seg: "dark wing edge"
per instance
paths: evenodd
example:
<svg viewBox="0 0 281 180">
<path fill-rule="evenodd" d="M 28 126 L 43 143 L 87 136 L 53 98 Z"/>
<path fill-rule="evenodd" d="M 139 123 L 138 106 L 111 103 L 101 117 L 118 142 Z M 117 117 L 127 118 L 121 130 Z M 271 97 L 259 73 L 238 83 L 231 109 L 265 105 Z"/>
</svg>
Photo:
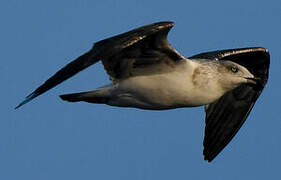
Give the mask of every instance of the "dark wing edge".
<svg viewBox="0 0 281 180">
<path fill-rule="evenodd" d="M 174 26 L 174 22 L 170 22 L 169 21 L 165 22 L 161 22 L 155 23 L 138 28 L 122 34 L 106 39 L 95 43 L 94 48 L 96 48 L 103 52 L 103 53 L 106 57 L 104 58 L 114 55 L 118 52 L 119 52 L 148 37 L 156 34 L 156 39 L 154 39 L 154 45 L 158 47 L 160 49 L 166 49 L 170 51 L 176 56 L 180 56 L 181 58 L 184 57 L 180 55 L 169 43 L 167 39 L 167 37 L 168 33 L 173 26 Z"/>
<path fill-rule="evenodd" d="M 206 121 L 205 134 L 203 145 L 204 145 L 204 159 L 210 162 L 217 156 L 232 139 L 239 130 L 245 121 L 252 109 L 257 99 L 267 83 L 270 63 L 270 56 L 267 49 L 260 47 L 254 47 L 250 48 L 233 49 L 203 53 L 190 57 L 192 59 L 202 58 L 218 60 L 230 60 L 239 64 L 245 67 L 256 77 L 261 79 L 260 83 L 256 86 L 251 86 L 244 84 L 227 93 L 215 102 L 205 106 L 206 118 L 205 116 Z"/>
<path fill-rule="evenodd" d="M 66 80 L 73 76 L 84 69 L 97 62 L 98 62 L 99 58 L 94 54 L 92 49 L 90 51 L 77 58 L 77 59 L 71 62 L 65 66 L 57 72 L 47 80 L 40 86 L 30 94 L 17 106 L 14 108 L 16 109 L 27 103 L 38 96 L 39 96 L 49 90 Z"/>
<path fill-rule="evenodd" d="M 106 58 L 118 53 L 128 47 L 156 33 L 162 34 L 165 36 L 158 40 L 159 46 L 170 49 L 172 53 L 177 56 L 182 56 L 174 50 L 169 44 L 166 36 L 170 29 L 174 26 L 174 22 L 159 22 L 153 24 L 147 25 L 113 37 L 100 41 L 95 43 L 92 49 L 83 55 L 79 57 L 65 66 L 47 80 L 30 94 L 17 106 L 14 108 L 16 109 L 27 103 L 66 80 L 93 64 L 104 58 Z M 158 33 L 163 32 L 165 33 Z"/>
<path fill-rule="evenodd" d="M 112 38 L 106 39 L 95 44 L 95 48 L 101 49 L 105 52 L 102 61 L 104 68 L 109 76 L 113 81 L 127 78 L 132 76 L 136 76 L 139 72 L 137 71 L 146 67 L 152 67 L 156 64 L 159 65 L 163 62 L 167 62 L 167 64 L 172 64 L 176 63 L 185 58 L 180 54 L 172 47 L 168 41 L 167 37 L 170 30 L 175 24 L 171 22 L 161 22 L 142 27 L 117 36 Z M 142 73 L 145 71 L 139 71 Z"/>
</svg>

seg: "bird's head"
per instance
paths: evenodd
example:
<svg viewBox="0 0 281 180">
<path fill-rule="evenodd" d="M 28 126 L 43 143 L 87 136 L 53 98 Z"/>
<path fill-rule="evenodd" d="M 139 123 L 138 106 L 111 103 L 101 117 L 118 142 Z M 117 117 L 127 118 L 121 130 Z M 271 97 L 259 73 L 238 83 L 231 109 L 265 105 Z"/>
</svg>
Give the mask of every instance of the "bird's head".
<svg viewBox="0 0 281 180">
<path fill-rule="evenodd" d="M 258 83 L 259 79 L 260 78 L 255 78 L 253 74 L 252 74 L 244 67 L 238 64 L 231 61 L 222 61 L 218 67 L 218 70 L 220 75 L 219 82 L 223 88 L 227 91 L 231 90 L 235 88 L 241 84 L 249 84 L 254 85 Z"/>
</svg>

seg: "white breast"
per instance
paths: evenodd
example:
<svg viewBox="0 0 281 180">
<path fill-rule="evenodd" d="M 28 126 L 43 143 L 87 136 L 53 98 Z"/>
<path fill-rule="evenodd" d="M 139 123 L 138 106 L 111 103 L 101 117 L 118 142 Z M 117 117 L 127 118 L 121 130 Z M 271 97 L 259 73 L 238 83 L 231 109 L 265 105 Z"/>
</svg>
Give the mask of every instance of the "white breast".
<svg viewBox="0 0 281 180">
<path fill-rule="evenodd" d="M 111 100 L 111 105 L 120 106 L 125 106 L 142 108 L 147 109 L 166 109 L 179 107 L 198 106 L 210 103 L 220 97 L 223 93 L 211 89 L 214 89 L 213 84 L 206 84 L 206 86 L 200 87 L 195 85 L 192 81 L 192 77 L 193 71 L 197 64 L 189 61 L 188 63 L 179 67 L 174 71 L 168 73 L 148 75 L 149 76 L 137 76 L 129 78 L 118 83 L 114 91 L 113 92 L 116 98 L 112 102 Z"/>
</svg>

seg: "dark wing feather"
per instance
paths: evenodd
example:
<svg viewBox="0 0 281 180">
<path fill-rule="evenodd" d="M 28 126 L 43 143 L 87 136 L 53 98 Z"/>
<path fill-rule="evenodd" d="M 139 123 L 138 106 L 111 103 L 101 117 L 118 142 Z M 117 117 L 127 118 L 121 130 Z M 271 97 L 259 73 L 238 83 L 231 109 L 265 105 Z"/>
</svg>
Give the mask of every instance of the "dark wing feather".
<svg viewBox="0 0 281 180">
<path fill-rule="evenodd" d="M 239 64 L 245 67 L 256 77 L 261 79 L 257 86 L 251 86 L 244 84 L 229 92 L 215 102 L 205 106 L 206 116 L 206 122 L 204 142 L 204 152 L 203 152 L 205 160 L 212 161 L 231 140 L 242 126 L 266 84 L 268 79 L 268 75 L 270 59 L 268 51 L 264 48 L 252 48 L 234 49 L 210 52 L 199 54 L 191 57 L 191 59 L 204 58 L 218 60 L 230 60 Z"/>
<path fill-rule="evenodd" d="M 165 70 L 169 69 L 169 66 L 159 68 L 163 64 L 167 65 L 168 64 L 172 65 L 184 57 L 179 54 L 169 43 L 167 39 L 167 35 L 170 30 L 175 24 L 171 22 L 161 22 L 142 27 L 126 33 L 99 42 L 94 45 L 99 49 L 109 50 L 104 54 L 108 56 L 102 58 L 102 62 L 107 72 L 111 77 L 113 79 L 123 79 L 132 76 L 136 76 L 139 72 L 142 75 L 148 71 L 149 69 L 151 73 L 157 73 L 156 71 L 160 69 Z M 156 69 L 154 65 L 158 66 Z M 142 69 L 139 71 L 137 70 Z"/>
<path fill-rule="evenodd" d="M 25 98 L 15 109 L 16 109 L 27 103 L 38 96 L 42 94 L 61 83 L 62 82 L 68 79 L 84 69 L 95 63 L 99 61 L 99 59 L 93 51 L 94 50 L 90 50 L 90 51 L 79 57 L 65 66 L 57 72 L 40 86 Z"/>
<path fill-rule="evenodd" d="M 86 68 L 100 60 L 102 60 L 106 70 L 108 71 L 111 76 L 117 76 L 118 74 L 116 71 L 117 68 L 121 73 L 126 67 L 120 70 L 120 61 L 122 61 L 122 58 L 111 58 L 117 56 L 121 54 L 125 58 L 127 49 L 134 56 L 134 49 L 138 49 L 138 44 L 146 45 L 147 48 L 153 47 L 153 48 L 164 52 L 170 56 L 176 59 L 181 57 L 169 44 L 167 40 L 167 35 L 169 30 L 173 27 L 174 23 L 172 22 L 160 22 L 138 28 L 111 38 L 100 41 L 94 44 L 93 48 L 88 52 L 68 64 L 56 73 L 46 81 L 39 87 L 24 99 L 16 108 L 18 108 L 23 105 L 40 95 L 76 74 Z M 155 54 L 158 54 L 154 52 L 150 59 L 155 60 Z M 117 59 L 118 64 L 112 60 Z M 141 43 L 145 41 L 148 43 Z M 110 59 L 112 62 L 107 61 Z"/>
</svg>

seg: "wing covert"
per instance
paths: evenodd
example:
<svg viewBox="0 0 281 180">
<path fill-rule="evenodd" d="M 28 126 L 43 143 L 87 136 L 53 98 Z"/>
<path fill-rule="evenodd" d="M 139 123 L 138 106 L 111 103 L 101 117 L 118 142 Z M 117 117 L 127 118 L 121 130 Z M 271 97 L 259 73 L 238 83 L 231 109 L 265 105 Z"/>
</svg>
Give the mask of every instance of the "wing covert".
<svg viewBox="0 0 281 180">
<path fill-rule="evenodd" d="M 147 71 L 147 70 L 151 73 L 157 73 L 155 69 L 169 70 L 169 66 L 155 68 L 155 66 L 167 65 L 169 64 L 171 65 L 175 63 L 179 60 L 185 58 L 177 52 L 169 43 L 167 37 L 169 30 L 174 26 L 174 22 L 160 22 L 138 28 L 123 34 L 107 39 L 97 42 L 94 46 L 95 49 L 98 49 L 103 52 L 102 62 L 107 72 L 111 77 L 113 79 L 122 79 L 137 75 L 139 74 L 144 75 Z"/>
</svg>

